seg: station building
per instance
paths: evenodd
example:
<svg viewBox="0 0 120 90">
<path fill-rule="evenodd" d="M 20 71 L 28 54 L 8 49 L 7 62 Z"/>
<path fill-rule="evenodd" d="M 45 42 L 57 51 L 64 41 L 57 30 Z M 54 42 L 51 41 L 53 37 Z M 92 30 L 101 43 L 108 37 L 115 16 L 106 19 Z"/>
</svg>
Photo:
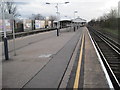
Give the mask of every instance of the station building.
<svg viewBox="0 0 120 90">
<path fill-rule="evenodd" d="M 78 17 L 78 18 L 73 19 L 67 18 L 63 18 L 59 20 L 60 29 L 61 28 L 63 28 L 75 26 L 84 26 L 85 25 L 87 21 L 84 19 Z M 57 27 L 58 21 L 54 21 L 54 25 L 52 26 Z"/>
<path fill-rule="evenodd" d="M 72 20 L 72 22 L 76 24 L 74 25 L 78 25 L 83 26 L 85 25 L 87 21 L 86 20 L 79 17 Z"/>
</svg>

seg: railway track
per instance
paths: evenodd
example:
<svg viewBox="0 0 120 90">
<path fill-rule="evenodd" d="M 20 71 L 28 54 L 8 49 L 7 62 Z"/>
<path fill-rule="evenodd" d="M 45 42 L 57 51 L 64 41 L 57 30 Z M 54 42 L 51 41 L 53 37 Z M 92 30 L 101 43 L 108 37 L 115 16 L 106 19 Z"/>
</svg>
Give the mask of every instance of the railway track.
<svg viewBox="0 0 120 90">
<path fill-rule="evenodd" d="M 115 42 L 111 39 L 107 37 L 101 33 L 97 31 L 92 29 L 91 27 L 88 27 L 88 29 L 96 46 L 102 59 L 108 73 L 112 82 L 113 86 L 115 90 L 120 90 L 120 46 L 119 44 Z"/>
</svg>

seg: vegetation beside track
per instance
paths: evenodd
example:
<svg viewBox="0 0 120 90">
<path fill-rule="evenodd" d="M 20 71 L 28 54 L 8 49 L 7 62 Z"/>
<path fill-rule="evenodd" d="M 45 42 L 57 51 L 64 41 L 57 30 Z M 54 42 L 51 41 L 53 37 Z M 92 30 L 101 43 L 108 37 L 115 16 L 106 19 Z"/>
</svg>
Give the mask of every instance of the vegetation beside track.
<svg viewBox="0 0 120 90">
<path fill-rule="evenodd" d="M 118 10 L 116 9 L 112 9 L 108 12 L 110 13 L 107 13 L 100 17 L 96 19 L 93 19 L 89 22 L 88 23 L 90 26 L 97 30 L 98 30 L 104 34 L 108 35 L 109 37 L 114 38 L 119 42 L 120 40 L 119 36 L 120 34 L 120 17 L 118 15 Z"/>
</svg>

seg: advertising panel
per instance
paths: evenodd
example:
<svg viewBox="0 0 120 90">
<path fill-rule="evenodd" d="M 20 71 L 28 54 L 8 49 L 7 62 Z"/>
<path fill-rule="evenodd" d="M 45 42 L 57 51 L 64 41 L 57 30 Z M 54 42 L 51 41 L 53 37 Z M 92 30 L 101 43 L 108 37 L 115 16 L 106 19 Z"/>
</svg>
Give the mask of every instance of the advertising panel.
<svg viewBox="0 0 120 90">
<path fill-rule="evenodd" d="M 51 21 L 48 21 L 48 27 L 51 28 Z"/>
<path fill-rule="evenodd" d="M 32 30 L 32 20 L 23 20 L 24 28 L 25 31 Z"/>
<path fill-rule="evenodd" d="M 3 28 L 2 24 L 2 20 L 0 20 L 0 32 L 2 32 L 2 26 Z"/>
<path fill-rule="evenodd" d="M 5 27 L 6 31 L 12 31 L 10 23 L 10 20 L 5 20 Z M 3 23 L 1 19 L 0 22 L 0 32 L 3 32 Z"/>
<path fill-rule="evenodd" d="M 12 31 L 10 23 L 10 20 L 5 20 L 5 24 L 6 28 L 5 26 L 6 31 Z"/>
<path fill-rule="evenodd" d="M 45 21 L 40 21 L 40 28 L 45 28 Z"/>
<path fill-rule="evenodd" d="M 35 20 L 35 28 L 37 29 L 41 28 L 41 25 L 39 24 L 41 24 L 40 20 Z"/>
</svg>

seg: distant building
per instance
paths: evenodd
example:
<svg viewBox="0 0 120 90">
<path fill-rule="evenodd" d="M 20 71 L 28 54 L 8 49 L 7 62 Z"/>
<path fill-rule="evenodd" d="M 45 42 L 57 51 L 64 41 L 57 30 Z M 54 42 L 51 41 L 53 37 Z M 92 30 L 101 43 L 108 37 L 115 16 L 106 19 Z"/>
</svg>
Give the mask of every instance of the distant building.
<svg viewBox="0 0 120 90">
<path fill-rule="evenodd" d="M 62 18 L 60 20 L 60 28 L 64 28 L 72 26 L 71 25 L 72 20 L 70 18 L 66 17 Z"/>
<path fill-rule="evenodd" d="M 86 20 L 79 17 L 77 18 L 72 20 L 72 22 L 77 23 L 75 24 L 80 24 L 81 26 L 85 25 L 87 21 Z"/>
<path fill-rule="evenodd" d="M 70 18 L 66 16 L 59 19 L 60 24 L 60 28 L 63 28 L 70 27 L 72 21 L 71 18 Z M 54 21 L 53 24 L 54 27 L 57 28 L 57 25 L 58 21 Z"/>
<path fill-rule="evenodd" d="M 64 28 L 74 26 L 74 25 L 79 26 L 84 26 L 85 25 L 87 21 L 86 20 L 79 17 L 74 19 L 68 18 L 64 17 L 66 18 L 63 18 L 59 20 L 60 24 L 60 28 Z M 54 26 L 56 29 L 58 21 L 54 21 Z"/>
<path fill-rule="evenodd" d="M 120 19 L 120 0 L 118 3 L 118 16 Z"/>
</svg>

